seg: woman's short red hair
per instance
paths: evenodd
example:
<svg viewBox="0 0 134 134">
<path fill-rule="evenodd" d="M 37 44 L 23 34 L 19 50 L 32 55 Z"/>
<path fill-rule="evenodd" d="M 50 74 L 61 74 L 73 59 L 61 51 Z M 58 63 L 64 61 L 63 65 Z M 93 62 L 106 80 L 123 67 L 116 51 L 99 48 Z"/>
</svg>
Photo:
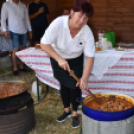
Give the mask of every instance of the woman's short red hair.
<svg viewBox="0 0 134 134">
<path fill-rule="evenodd" d="M 72 8 L 74 11 L 75 12 L 80 12 L 81 10 L 81 12 L 86 14 L 88 16 L 86 17 L 90 17 L 89 18 L 93 16 L 94 12 L 94 9 L 91 3 L 92 2 L 90 2 L 86 0 L 77 0 L 74 2 L 74 6 L 73 4 Z"/>
</svg>

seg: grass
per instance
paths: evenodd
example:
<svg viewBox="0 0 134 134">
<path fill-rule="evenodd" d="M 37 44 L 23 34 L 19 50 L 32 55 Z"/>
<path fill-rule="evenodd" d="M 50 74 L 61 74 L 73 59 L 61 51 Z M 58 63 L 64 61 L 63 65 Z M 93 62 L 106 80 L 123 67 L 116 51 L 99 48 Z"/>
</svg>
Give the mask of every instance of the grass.
<svg viewBox="0 0 134 134">
<path fill-rule="evenodd" d="M 62 102 L 56 101 L 52 101 L 50 100 L 45 102 L 34 106 L 35 113 L 36 125 L 34 129 L 27 134 L 79 134 L 81 127 L 77 128 L 76 129 L 72 128 L 71 123 L 71 118 L 68 119 L 64 122 L 60 123 L 56 122 L 57 117 L 63 113 L 63 107 Z M 27 91 L 30 92 L 34 101 L 34 103 L 37 103 L 37 97 L 32 94 L 31 89 L 33 81 L 37 80 L 36 79 L 34 71 L 31 70 L 29 73 L 23 73 L 21 72 L 19 76 L 13 76 L 12 73 L 12 69 L 11 67 L 9 68 L 5 68 L 7 69 L 0 68 L 0 82 L 6 81 L 10 81 L 10 80 L 14 81 L 18 80 L 26 82 L 30 84 L 30 89 Z M 45 99 L 48 98 L 61 99 L 60 96 L 57 95 L 55 91 L 56 91 L 55 89 L 51 88 L 50 87 L 49 93 Z M 43 90 L 42 94 L 46 93 L 45 92 L 45 84 L 43 83 L 41 83 L 42 89 Z M 81 120 L 81 116 L 79 115 L 80 120 Z"/>
</svg>

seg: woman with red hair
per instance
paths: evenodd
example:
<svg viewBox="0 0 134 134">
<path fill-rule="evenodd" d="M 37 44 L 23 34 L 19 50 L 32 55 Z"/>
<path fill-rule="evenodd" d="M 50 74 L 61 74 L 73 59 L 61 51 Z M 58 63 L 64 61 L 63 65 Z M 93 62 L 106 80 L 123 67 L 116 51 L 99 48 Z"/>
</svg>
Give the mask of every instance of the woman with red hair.
<svg viewBox="0 0 134 134">
<path fill-rule="evenodd" d="M 55 78 L 59 81 L 61 88 L 60 86 L 61 92 L 61 96 L 63 103 L 64 107 L 64 111 L 62 115 L 61 116 L 57 118 L 57 122 L 61 122 L 65 121 L 66 118 L 72 116 L 72 126 L 73 128 L 77 128 L 80 124 L 80 122 L 78 118 L 77 111 L 79 103 L 75 100 L 79 97 L 81 97 L 81 89 L 83 90 L 87 90 L 88 88 L 88 78 L 93 65 L 94 59 L 95 50 L 94 39 L 92 32 L 87 23 L 90 17 L 92 17 L 93 13 L 93 8 L 92 4 L 88 1 L 84 0 L 76 0 L 71 10 L 70 15 L 66 16 L 62 16 L 55 19 L 50 25 L 45 32 L 45 33 L 41 40 L 41 46 L 44 51 L 49 55 Z M 67 70 L 73 70 L 74 74 L 78 77 L 80 78 L 80 83 L 77 83 L 74 79 L 74 78 L 70 76 Z M 83 68 L 83 56 L 85 56 L 85 65 L 83 70 Z M 72 112 L 71 114 L 70 103 L 72 103 Z M 54 45 L 51 44 L 56 44 Z"/>
</svg>

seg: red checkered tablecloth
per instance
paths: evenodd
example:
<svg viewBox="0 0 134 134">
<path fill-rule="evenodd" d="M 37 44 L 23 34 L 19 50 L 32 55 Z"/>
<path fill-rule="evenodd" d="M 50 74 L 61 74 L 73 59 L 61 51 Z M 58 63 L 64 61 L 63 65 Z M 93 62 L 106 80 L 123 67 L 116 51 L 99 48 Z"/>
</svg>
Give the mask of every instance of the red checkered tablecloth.
<svg viewBox="0 0 134 134">
<path fill-rule="evenodd" d="M 100 79 L 97 79 L 92 72 L 91 75 L 90 73 L 88 84 L 90 89 L 93 93 L 102 92 L 114 92 L 126 94 L 131 96 L 134 97 L 134 49 L 130 49 L 130 51 L 128 52 L 124 52 L 123 56 L 120 59 L 116 64 L 111 67 L 109 67 L 107 72 L 102 75 L 104 76 Z M 50 60 L 48 55 L 42 50 L 35 50 L 34 48 L 30 48 L 17 52 L 16 54 L 20 59 L 23 62 L 28 66 L 35 71 L 36 75 L 39 79 L 41 81 L 54 88 L 59 89 L 60 89 L 60 87 L 59 83 L 53 76 L 53 72 L 51 66 Z M 81 95 L 85 96 L 89 94 L 85 91 L 83 91 Z"/>
</svg>

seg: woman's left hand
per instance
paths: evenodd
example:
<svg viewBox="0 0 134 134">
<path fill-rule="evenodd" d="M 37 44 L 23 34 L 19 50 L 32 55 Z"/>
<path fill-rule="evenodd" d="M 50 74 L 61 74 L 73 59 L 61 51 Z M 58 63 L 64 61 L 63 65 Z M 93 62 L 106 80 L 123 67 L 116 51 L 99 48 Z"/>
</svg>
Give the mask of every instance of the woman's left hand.
<svg viewBox="0 0 134 134">
<path fill-rule="evenodd" d="M 88 90 L 88 79 L 81 78 L 80 81 L 81 82 L 77 82 L 76 87 L 78 87 L 78 85 L 80 89 L 84 90 Z"/>
</svg>

